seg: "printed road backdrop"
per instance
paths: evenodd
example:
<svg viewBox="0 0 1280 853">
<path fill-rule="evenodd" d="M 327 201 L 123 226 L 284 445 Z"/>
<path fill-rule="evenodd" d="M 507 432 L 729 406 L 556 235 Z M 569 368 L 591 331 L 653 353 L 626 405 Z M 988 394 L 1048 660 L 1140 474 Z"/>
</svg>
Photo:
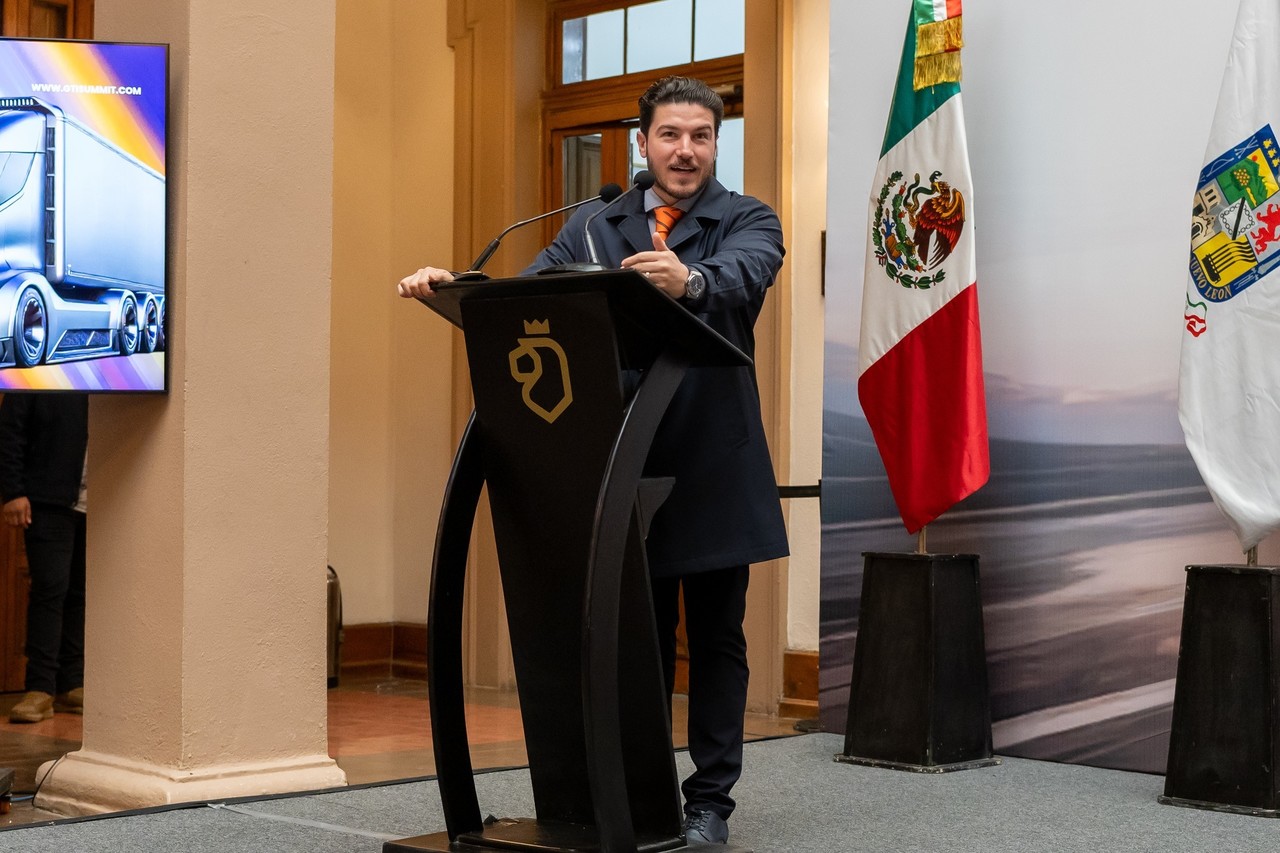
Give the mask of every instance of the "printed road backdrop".
<svg viewBox="0 0 1280 853">
<path fill-rule="evenodd" d="M 999 753 L 1155 772 L 1165 769 L 1186 564 L 1242 561 L 1237 542 L 1209 498 L 1182 440 L 1177 414 L 1177 380 L 1192 203 L 1234 22 L 1235 2 L 1207 6 L 1187 0 L 1029 4 L 1008 0 L 965 0 L 964 100 L 974 187 L 969 220 L 974 223 L 991 442 L 991 483 L 928 528 L 930 551 L 979 553 L 996 749 Z M 909 0 L 831 4 L 831 71 L 823 493 L 821 703 L 824 728 L 844 731 L 864 550 L 911 550 L 856 398 L 857 345 L 868 203 L 909 11 Z M 1280 559 L 1275 536 L 1259 550 L 1264 563 Z"/>
</svg>

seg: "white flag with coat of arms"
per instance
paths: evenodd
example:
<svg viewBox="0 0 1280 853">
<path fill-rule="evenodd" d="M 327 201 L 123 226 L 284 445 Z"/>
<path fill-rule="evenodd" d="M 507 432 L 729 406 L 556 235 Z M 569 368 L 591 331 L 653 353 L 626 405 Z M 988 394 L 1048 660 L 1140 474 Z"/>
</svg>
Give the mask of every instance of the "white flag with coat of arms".
<svg viewBox="0 0 1280 853">
<path fill-rule="evenodd" d="M 1280 150 L 1275 133 L 1280 123 L 1280 8 L 1278 0 L 1242 0 L 1193 206 L 1189 280 L 1186 288 L 1180 378 L 1179 410 L 1186 443 L 1213 498 L 1234 529 L 1244 550 L 1252 548 L 1280 525 L 1280 271 Z"/>
</svg>

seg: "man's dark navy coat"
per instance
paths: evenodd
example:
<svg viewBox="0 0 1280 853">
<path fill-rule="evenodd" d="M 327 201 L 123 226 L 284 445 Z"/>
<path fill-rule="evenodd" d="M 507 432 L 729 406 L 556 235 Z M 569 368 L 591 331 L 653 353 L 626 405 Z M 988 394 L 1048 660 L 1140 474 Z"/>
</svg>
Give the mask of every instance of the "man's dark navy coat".
<svg viewBox="0 0 1280 853">
<path fill-rule="evenodd" d="M 662 422 L 645 468 L 646 476 L 674 476 L 677 482 L 671 495 L 655 515 L 647 542 L 650 572 L 655 577 L 674 576 L 759 562 L 788 555 L 788 546 L 775 477 L 764 434 L 754 367 L 692 369 L 685 377 Z M 773 211 L 759 200 L 728 191 L 713 178 L 689 211 L 675 225 L 666 242 L 684 264 L 703 273 L 708 286 L 705 295 L 695 303 L 682 299 L 688 309 L 753 359 L 755 344 L 753 328 L 768 290 L 781 266 L 784 253 L 781 225 Z M 592 238 L 601 265 L 616 269 L 624 258 L 654 248 L 641 192 L 628 193 L 591 223 Z M 584 233 L 585 220 L 604 205 L 599 201 L 580 208 L 526 272 L 570 262 L 590 260 Z"/>
</svg>

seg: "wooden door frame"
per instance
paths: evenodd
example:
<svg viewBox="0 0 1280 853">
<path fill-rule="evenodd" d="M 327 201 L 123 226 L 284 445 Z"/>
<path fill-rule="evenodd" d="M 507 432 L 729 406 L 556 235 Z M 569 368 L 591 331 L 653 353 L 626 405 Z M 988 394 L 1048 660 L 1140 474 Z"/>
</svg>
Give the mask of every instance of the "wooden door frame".
<svg viewBox="0 0 1280 853">
<path fill-rule="evenodd" d="M 558 103 L 545 87 L 547 12 L 546 0 L 449 0 L 450 45 L 455 52 L 454 254 L 469 259 L 493 235 L 532 210 L 549 209 L 545 204 L 548 107 Z M 785 0 L 746 0 L 746 52 L 741 58 L 744 108 L 753 118 L 746 143 L 745 190 L 782 212 L 783 86 L 787 76 L 781 66 L 782 48 L 792 33 L 783 25 Z M 477 522 L 467 594 L 469 601 L 465 623 L 466 677 L 471 684 L 506 687 L 514 683 L 494 551 L 484 512 Z M 776 561 L 753 571 L 746 626 L 752 674 L 748 703 L 753 710 L 775 710 L 782 695 L 782 656 L 786 635 L 786 562 Z M 764 420 L 781 482 L 788 482 L 789 460 L 786 448 L 790 363 L 781 325 L 789 285 L 785 267 L 756 329 Z M 471 407 L 465 351 L 459 335 L 454 346 L 455 427 L 459 436 Z M 495 268 L 509 271 L 512 257 L 531 258 L 541 246 L 541 233 L 532 228 L 510 234 Z M 573 116 L 561 126 L 578 126 L 624 118 L 579 101 Z M 659 71 L 623 83 L 632 102 Z M 711 85 L 730 81 L 706 79 Z M 565 101 L 577 98 L 566 91 Z"/>
<path fill-rule="evenodd" d="M 67 13 L 67 32 L 57 37 L 73 39 L 92 39 L 94 31 L 94 0 L 39 0 L 46 5 L 62 7 Z M 34 0 L 3 0 L 3 11 L 0 15 L 0 31 L 4 36 L 21 37 L 31 36 L 31 11 Z"/>
</svg>

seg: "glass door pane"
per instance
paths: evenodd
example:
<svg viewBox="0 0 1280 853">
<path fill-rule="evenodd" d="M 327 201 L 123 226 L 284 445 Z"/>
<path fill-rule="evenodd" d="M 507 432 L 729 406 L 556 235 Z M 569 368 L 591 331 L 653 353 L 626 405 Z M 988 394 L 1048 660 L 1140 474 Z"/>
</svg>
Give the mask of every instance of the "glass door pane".
<svg viewBox="0 0 1280 853">
<path fill-rule="evenodd" d="M 728 190 L 744 193 L 744 162 L 745 156 L 744 117 L 723 119 L 718 145 L 718 153 L 715 172 L 717 178 Z"/>
<path fill-rule="evenodd" d="M 562 166 L 563 172 L 562 191 L 563 205 L 597 194 L 602 183 L 601 161 L 602 133 L 591 133 L 564 137 L 562 148 Z"/>
<path fill-rule="evenodd" d="M 561 83 L 572 83 L 624 74 L 626 13 L 623 8 L 565 21 L 563 26 Z"/>
<path fill-rule="evenodd" d="M 695 11 L 693 61 L 698 61 L 743 53 L 745 41 L 745 20 L 743 0 L 697 0 Z"/>
<path fill-rule="evenodd" d="M 553 150 L 558 149 L 560 154 L 551 165 L 548 207 L 555 208 L 597 196 L 605 183 L 615 183 L 624 189 L 631 184 L 627 165 L 627 128 L 619 123 L 614 125 L 575 128 L 554 132 L 552 138 Z M 547 220 L 544 230 L 547 242 L 552 239 L 567 217 L 552 217 Z"/>
<path fill-rule="evenodd" d="M 659 0 L 654 2 L 629 7 L 626 31 L 626 72 L 629 73 L 690 63 L 692 51 L 692 0 Z"/>
</svg>

